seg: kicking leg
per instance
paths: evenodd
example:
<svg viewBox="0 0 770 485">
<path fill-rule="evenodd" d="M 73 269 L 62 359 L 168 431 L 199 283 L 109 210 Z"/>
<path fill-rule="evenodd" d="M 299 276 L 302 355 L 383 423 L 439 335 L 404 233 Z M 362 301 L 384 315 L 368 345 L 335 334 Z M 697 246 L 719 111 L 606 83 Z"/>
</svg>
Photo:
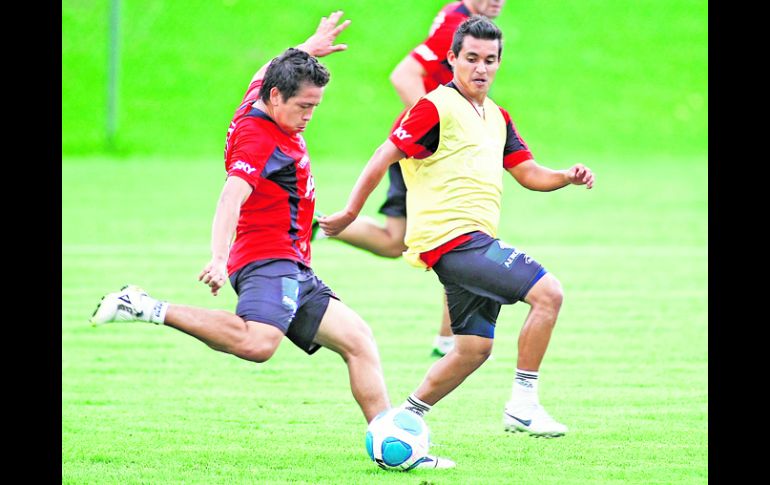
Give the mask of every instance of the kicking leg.
<svg viewBox="0 0 770 485">
<path fill-rule="evenodd" d="M 213 349 L 234 355 L 243 359 L 258 362 L 264 362 L 272 356 L 284 336 L 283 332 L 274 326 L 252 321 L 246 321 L 231 312 L 173 304 L 153 298 L 140 288 L 130 284 L 117 292 L 106 295 L 97 307 L 91 319 L 94 325 L 112 322 L 129 321 L 141 321 L 167 325 L 199 339 Z"/>
<path fill-rule="evenodd" d="M 368 423 L 380 412 L 390 407 L 390 402 L 385 384 L 378 351 L 371 329 L 357 314 L 343 303 L 331 297 L 315 338 L 313 341 L 338 353 L 347 364 L 352 394 L 359 405 Z"/>
</svg>

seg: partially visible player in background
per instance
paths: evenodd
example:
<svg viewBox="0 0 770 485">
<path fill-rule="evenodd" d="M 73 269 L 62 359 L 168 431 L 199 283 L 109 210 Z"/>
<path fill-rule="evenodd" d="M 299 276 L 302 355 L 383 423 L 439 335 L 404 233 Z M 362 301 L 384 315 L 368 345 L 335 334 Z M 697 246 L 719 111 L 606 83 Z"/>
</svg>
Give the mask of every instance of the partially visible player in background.
<svg viewBox="0 0 770 485">
<path fill-rule="evenodd" d="M 137 286 L 129 285 L 104 297 L 90 319 L 95 325 L 111 322 L 145 322 L 169 326 L 196 338 L 215 350 L 231 354 L 242 359 L 259 363 L 270 360 L 285 336 L 310 356 L 322 346 L 338 353 L 347 365 L 351 390 L 368 424 L 379 413 L 390 407 L 376 343 L 369 326 L 315 275 L 311 267 L 310 235 L 315 203 L 315 192 L 308 151 L 301 133 L 305 130 L 329 80 L 329 72 L 316 58 L 347 49 L 345 44 L 334 45 L 335 38 L 350 24 L 349 19 L 337 26 L 343 12 L 337 11 L 322 19 L 315 34 L 296 48 L 290 48 L 264 66 L 254 75 L 227 132 L 225 155 L 226 180 L 217 204 L 211 235 L 211 258 L 198 277 L 215 296 L 228 280 L 239 297 L 235 313 L 176 304 L 154 298 Z M 452 461 L 428 456 L 416 468 L 454 468 Z M 313 376 L 298 376 L 297 385 L 303 385 Z"/>
<path fill-rule="evenodd" d="M 395 68 L 390 76 L 390 80 L 405 106 L 405 110 L 397 118 L 392 128 L 396 129 L 407 110 L 425 94 L 451 81 L 453 76 L 452 69 L 447 60 L 447 53 L 450 49 L 455 29 L 471 15 L 480 14 L 494 20 L 500 13 L 506 0 L 464 0 L 452 2 L 444 6 L 434 19 L 427 39 L 411 51 Z M 385 216 L 385 225 L 381 225 L 371 217 L 360 216 L 335 238 L 383 257 L 398 258 L 407 249 L 404 243 L 406 227 L 406 190 L 400 165 L 396 163 L 389 167 L 389 185 L 386 201 L 378 211 Z M 434 340 L 432 354 L 439 357 L 450 351 L 454 344 L 445 294 L 442 302 L 443 312 L 439 333 Z"/>
</svg>

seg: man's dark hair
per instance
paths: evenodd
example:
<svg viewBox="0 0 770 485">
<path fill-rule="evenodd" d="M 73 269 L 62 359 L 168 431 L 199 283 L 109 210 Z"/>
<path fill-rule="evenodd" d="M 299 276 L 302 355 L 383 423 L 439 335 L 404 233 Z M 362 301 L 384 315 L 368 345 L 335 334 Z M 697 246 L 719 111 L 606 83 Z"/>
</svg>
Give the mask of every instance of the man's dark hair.
<svg viewBox="0 0 770 485">
<path fill-rule="evenodd" d="M 460 24 L 455 31 L 452 42 L 451 49 L 455 56 L 458 56 L 462 46 L 464 38 L 469 35 L 474 38 L 484 40 L 499 40 L 498 59 L 500 58 L 502 50 L 502 32 L 491 20 L 484 16 L 480 15 L 473 15 Z"/>
<path fill-rule="evenodd" d="M 272 87 L 276 87 L 281 94 L 284 102 L 296 94 L 303 83 L 309 83 L 319 87 L 324 87 L 330 79 L 330 72 L 315 58 L 302 50 L 290 48 L 279 56 L 273 59 L 267 69 L 260 92 L 260 98 L 264 103 L 268 103 Z"/>
</svg>

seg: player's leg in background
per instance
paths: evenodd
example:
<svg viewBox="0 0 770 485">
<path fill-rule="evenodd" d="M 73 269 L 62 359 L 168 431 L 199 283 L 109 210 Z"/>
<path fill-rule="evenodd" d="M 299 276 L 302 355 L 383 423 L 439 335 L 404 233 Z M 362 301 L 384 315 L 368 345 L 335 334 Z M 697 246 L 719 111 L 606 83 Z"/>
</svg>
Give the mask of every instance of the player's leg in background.
<svg viewBox="0 0 770 485">
<path fill-rule="evenodd" d="M 383 257 L 394 258 L 399 258 L 406 249 L 404 238 L 406 227 L 406 217 L 386 216 L 385 225 L 381 226 L 373 218 L 366 216 L 359 216 L 343 231 L 334 238 Z"/>
<path fill-rule="evenodd" d="M 370 327 L 354 311 L 338 300 L 330 297 L 328 306 L 313 341 L 338 353 L 347 364 L 351 389 L 354 397 L 361 408 L 368 424 L 380 412 L 390 407 L 390 402 L 384 380 L 378 349 Z"/>
<path fill-rule="evenodd" d="M 442 320 L 438 334 L 434 339 L 432 355 L 437 357 L 441 357 L 447 354 L 453 348 L 455 343 L 453 334 L 451 328 L 451 319 L 449 314 L 448 305 L 445 292 L 442 299 L 443 310 L 442 313 Z"/>
<path fill-rule="evenodd" d="M 388 170 L 389 185 L 386 199 L 378 211 L 386 217 L 384 227 L 370 217 L 360 216 L 335 238 L 383 257 L 398 258 L 406 249 L 404 238 L 406 227 L 406 198 L 407 190 L 400 167 L 399 162 L 390 166 Z"/>
</svg>

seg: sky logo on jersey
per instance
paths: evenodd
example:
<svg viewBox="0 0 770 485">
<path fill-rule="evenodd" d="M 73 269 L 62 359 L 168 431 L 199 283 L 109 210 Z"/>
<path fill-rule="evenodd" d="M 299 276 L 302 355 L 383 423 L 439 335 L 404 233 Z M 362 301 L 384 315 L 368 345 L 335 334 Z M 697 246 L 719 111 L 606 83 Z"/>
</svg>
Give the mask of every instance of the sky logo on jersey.
<svg viewBox="0 0 770 485">
<path fill-rule="evenodd" d="M 395 131 L 394 129 L 393 135 L 397 137 L 398 139 L 403 141 L 404 140 L 411 137 L 413 135 L 411 135 L 401 126 L 399 126 Z"/>
<path fill-rule="evenodd" d="M 306 190 L 304 196 L 307 199 L 315 200 L 314 188 L 315 188 L 314 178 L 311 173 L 308 178 L 307 181 Z"/>
<path fill-rule="evenodd" d="M 247 163 L 239 160 L 239 161 L 235 162 L 233 166 L 232 167 L 233 170 L 238 169 L 245 171 L 247 174 L 251 174 L 254 170 L 257 170 Z"/>
</svg>

